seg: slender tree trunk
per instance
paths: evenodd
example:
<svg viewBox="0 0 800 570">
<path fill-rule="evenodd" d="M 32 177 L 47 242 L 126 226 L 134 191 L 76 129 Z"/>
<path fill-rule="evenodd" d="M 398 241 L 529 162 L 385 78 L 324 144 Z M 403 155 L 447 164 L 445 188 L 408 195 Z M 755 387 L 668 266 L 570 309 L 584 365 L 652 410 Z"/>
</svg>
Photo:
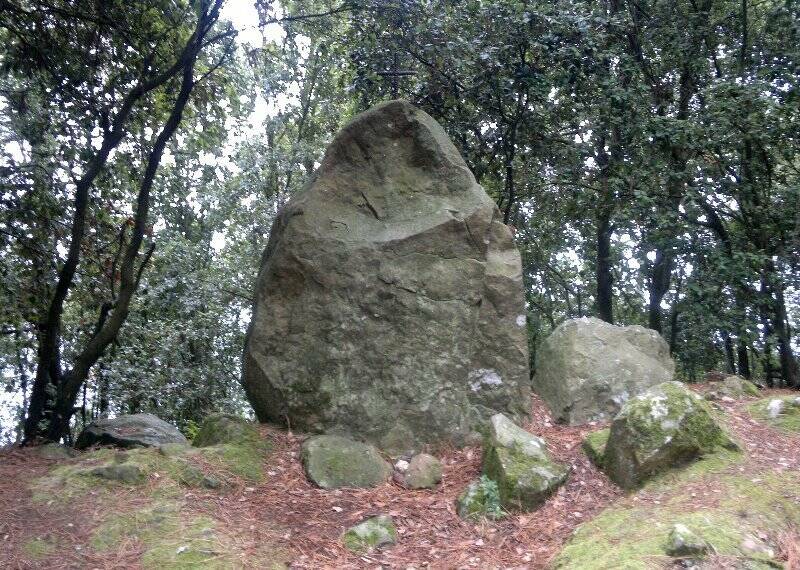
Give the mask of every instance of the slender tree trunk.
<svg viewBox="0 0 800 570">
<path fill-rule="evenodd" d="M 613 233 L 613 226 L 611 220 L 614 202 L 613 192 L 610 179 L 611 175 L 610 169 L 613 158 L 605 149 L 606 137 L 599 137 L 596 147 L 597 162 L 600 173 L 600 186 L 598 203 L 595 210 L 596 226 L 596 308 L 598 318 L 613 324 L 613 283 L 611 245 L 611 237 Z"/>
<path fill-rule="evenodd" d="M 798 378 L 798 368 L 792 350 L 782 283 L 779 282 L 774 284 L 773 327 L 777 341 L 777 345 L 781 370 L 781 376 L 785 386 L 795 388 L 800 387 L 800 378 Z M 770 266 L 774 267 L 770 261 Z"/>
<path fill-rule="evenodd" d="M 662 332 L 662 312 L 661 303 L 669 290 L 673 263 L 671 254 L 665 254 L 663 249 L 660 248 L 656 250 L 656 256 L 649 285 L 648 322 L 648 327 L 660 333 Z"/>
<path fill-rule="evenodd" d="M 740 337 L 737 342 L 737 371 L 739 375 L 746 379 L 750 379 L 752 375 L 751 373 L 749 359 L 749 353 L 747 345 Z"/>
<path fill-rule="evenodd" d="M 724 334 L 724 345 L 726 357 L 726 371 L 730 374 L 736 374 L 735 360 L 734 347 L 733 342 L 729 334 L 726 332 L 722 334 Z"/>
<path fill-rule="evenodd" d="M 597 284 L 597 312 L 599 318 L 609 323 L 613 323 L 613 284 L 611 254 L 611 240 L 612 230 L 608 211 L 599 212 L 597 223 L 596 240 L 597 256 L 596 260 Z"/>
</svg>

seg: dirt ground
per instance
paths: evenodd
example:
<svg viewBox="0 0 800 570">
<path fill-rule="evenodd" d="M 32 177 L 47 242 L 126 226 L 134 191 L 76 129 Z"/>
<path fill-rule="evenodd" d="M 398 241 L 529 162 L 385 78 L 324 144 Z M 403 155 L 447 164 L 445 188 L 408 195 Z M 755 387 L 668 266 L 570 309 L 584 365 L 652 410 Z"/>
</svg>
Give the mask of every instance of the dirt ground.
<svg viewBox="0 0 800 570">
<path fill-rule="evenodd" d="M 264 435 L 274 443 L 274 450 L 264 462 L 265 478 L 259 485 L 242 482 L 222 491 L 191 490 L 184 493 L 183 516 L 205 515 L 217 521 L 217 526 L 239 553 L 233 567 L 261 567 L 249 558 L 266 544 L 280 552 L 291 568 L 308 569 L 347 568 L 531 568 L 545 568 L 577 527 L 617 500 L 623 500 L 623 493 L 590 463 L 579 447 L 585 435 L 603 425 L 570 427 L 554 424 L 544 404 L 536 399 L 527 429 L 545 439 L 554 457 L 572 466 L 569 480 L 549 501 L 535 512 L 511 516 L 499 522 L 474 524 L 462 521 L 455 513 L 455 500 L 471 480 L 479 475 L 481 458 L 478 447 L 440 453 L 444 468 L 443 483 L 435 490 L 408 491 L 390 481 L 374 489 L 325 491 L 314 487 L 305 479 L 299 459 L 301 437 L 264 427 Z M 135 537 L 122 540 L 111 549 L 98 554 L 89 546 L 92 530 L 111 510 L 134 510 L 144 505 L 159 482 L 153 479 L 144 486 L 115 489 L 113 503 L 91 492 L 76 502 L 33 502 L 30 482 L 46 473 L 57 462 L 39 458 L 31 450 L 13 449 L 0 452 L 0 568 L 141 568 L 142 545 Z M 800 472 L 800 440 L 755 421 L 744 410 L 751 400 L 725 404 L 728 428 L 745 447 L 746 459 L 738 468 L 757 473 L 775 466 Z M 376 514 L 391 514 L 399 531 L 398 545 L 360 557 L 350 553 L 341 545 L 341 535 L 346 528 Z M 59 547 L 32 560 L 24 546 L 38 536 L 47 536 Z M 664 498 L 642 492 L 637 501 L 658 501 Z M 780 555 L 791 564 L 798 553 L 787 552 Z M 761 397 L 789 393 L 784 391 L 766 391 Z"/>
</svg>

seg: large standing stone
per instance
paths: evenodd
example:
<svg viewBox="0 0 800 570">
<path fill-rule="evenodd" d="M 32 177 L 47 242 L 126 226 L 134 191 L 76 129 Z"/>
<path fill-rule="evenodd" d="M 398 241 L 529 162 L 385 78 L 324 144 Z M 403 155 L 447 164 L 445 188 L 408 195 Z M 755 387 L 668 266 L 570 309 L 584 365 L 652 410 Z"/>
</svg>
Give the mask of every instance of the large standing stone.
<svg viewBox="0 0 800 570">
<path fill-rule="evenodd" d="M 537 352 L 537 368 L 533 383 L 534 391 L 544 399 L 558 420 L 572 425 L 612 418 L 627 400 L 654 385 L 673 379 L 675 362 L 670 358 L 668 345 L 658 333 L 640 326 L 616 326 L 597 319 L 585 317 L 564 322 L 545 340 Z"/>
<path fill-rule="evenodd" d="M 517 419 L 528 413 L 530 401 L 526 324 L 520 257 L 508 227 L 503 224 L 497 207 L 476 181 L 443 129 L 428 115 L 403 101 L 390 101 L 359 115 L 337 135 L 308 185 L 285 206 L 274 223 L 257 281 L 253 314 L 246 344 L 243 380 L 249 398 L 260 421 L 286 423 L 301 431 L 341 433 L 372 441 L 384 449 L 407 451 L 428 443 L 464 444 L 477 425 L 499 410 Z"/>
<path fill-rule="evenodd" d="M 98 419 L 88 425 L 80 434 L 75 444 L 76 448 L 83 449 L 92 445 L 112 445 L 125 448 L 158 446 L 171 443 L 188 444 L 188 441 L 178 429 L 172 425 L 149 413 L 129 414 L 110 419 Z"/>
</svg>

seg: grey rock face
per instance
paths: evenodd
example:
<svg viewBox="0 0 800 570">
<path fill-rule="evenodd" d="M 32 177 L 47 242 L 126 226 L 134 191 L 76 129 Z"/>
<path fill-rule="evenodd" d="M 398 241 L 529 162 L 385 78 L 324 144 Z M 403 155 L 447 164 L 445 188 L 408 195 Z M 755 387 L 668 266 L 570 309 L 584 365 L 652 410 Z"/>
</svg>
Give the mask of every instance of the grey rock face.
<svg viewBox="0 0 800 570">
<path fill-rule="evenodd" d="M 76 441 L 75 448 L 83 449 L 93 445 L 111 445 L 124 448 L 133 447 L 145 447 L 158 446 L 170 443 L 188 444 L 188 441 L 177 428 L 155 416 L 147 413 L 124 415 L 111 419 L 100 419 L 88 425 L 81 433 Z"/>
<path fill-rule="evenodd" d="M 674 361 L 670 358 L 668 345 L 658 333 L 640 326 L 616 326 L 594 318 L 580 318 L 564 322 L 545 340 L 537 353 L 537 369 L 533 381 L 533 390 L 542 397 L 558 420 L 573 425 L 613 418 L 627 400 L 660 383 L 672 380 L 674 373 Z"/>
<path fill-rule="evenodd" d="M 438 122 L 404 101 L 391 101 L 360 114 L 337 135 L 308 186 L 287 204 L 274 223 L 256 285 L 254 309 L 245 350 L 243 381 L 251 403 L 260 421 L 287 423 L 299 431 L 341 433 L 366 439 L 389 451 L 415 450 L 428 443 L 464 444 L 475 427 L 499 411 L 518 419 L 529 412 L 528 352 L 520 256 L 495 204 L 476 181 Z"/>
</svg>

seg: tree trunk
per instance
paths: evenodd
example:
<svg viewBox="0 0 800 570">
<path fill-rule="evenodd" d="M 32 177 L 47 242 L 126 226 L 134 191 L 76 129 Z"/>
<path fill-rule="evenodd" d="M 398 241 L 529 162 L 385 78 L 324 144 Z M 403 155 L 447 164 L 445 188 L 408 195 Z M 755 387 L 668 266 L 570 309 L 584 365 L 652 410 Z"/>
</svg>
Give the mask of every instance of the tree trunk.
<svg viewBox="0 0 800 570">
<path fill-rule="evenodd" d="M 739 338 L 737 344 L 737 373 L 744 378 L 749 379 L 751 378 L 751 373 L 749 359 L 749 354 L 747 345 L 742 338 Z"/>
<path fill-rule="evenodd" d="M 730 336 L 727 332 L 723 332 L 724 340 L 724 345 L 726 357 L 726 371 L 730 374 L 736 374 L 734 348 L 732 340 Z"/>
<path fill-rule="evenodd" d="M 141 274 L 152 252 L 152 247 L 137 267 L 137 259 L 146 227 L 151 187 L 167 142 L 180 122 L 184 108 L 195 83 L 193 79 L 194 65 L 199 54 L 206 46 L 207 37 L 218 17 L 223 0 L 204 0 L 194 32 L 172 66 L 157 75 L 143 78 L 127 94 L 109 129 L 105 132 L 101 147 L 88 163 L 85 173 L 76 184 L 74 213 L 67 258 L 59 273 L 55 292 L 47 313 L 38 330 L 37 370 L 32 391 L 25 428 L 25 442 L 30 443 L 38 439 L 58 441 L 69 431 L 69 425 L 81 387 L 88 377 L 91 369 L 117 335 L 127 316 L 131 299 L 138 286 Z M 149 155 L 143 178 L 140 184 L 131 239 L 122 262 L 120 291 L 112 306 L 104 305 L 96 331 L 76 358 L 72 369 L 64 374 L 61 368 L 61 321 L 65 302 L 79 264 L 89 202 L 89 193 L 94 181 L 104 167 L 111 152 L 125 137 L 128 119 L 138 101 L 147 94 L 182 74 L 180 90 L 172 110 Z M 222 33 L 215 38 L 227 37 Z"/>
</svg>

